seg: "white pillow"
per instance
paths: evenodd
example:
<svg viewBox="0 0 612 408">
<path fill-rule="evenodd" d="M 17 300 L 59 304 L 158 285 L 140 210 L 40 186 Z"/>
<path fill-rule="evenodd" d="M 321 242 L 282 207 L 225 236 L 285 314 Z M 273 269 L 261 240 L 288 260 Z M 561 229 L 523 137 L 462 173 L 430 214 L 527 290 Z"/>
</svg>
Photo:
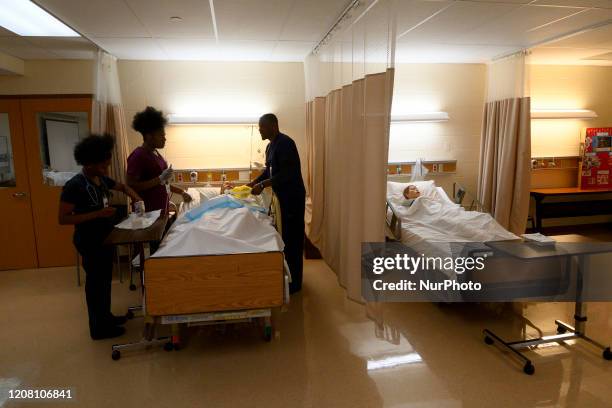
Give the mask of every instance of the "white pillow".
<svg viewBox="0 0 612 408">
<path fill-rule="evenodd" d="M 393 196 L 402 195 L 404 190 L 410 185 L 415 185 L 422 195 L 420 196 L 428 196 L 432 195 L 435 191 L 436 187 L 434 180 L 427 180 L 425 181 L 416 181 L 403 183 L 397 182 L 387 181 L 387 196 L 388 198 Z"/>
</svg>

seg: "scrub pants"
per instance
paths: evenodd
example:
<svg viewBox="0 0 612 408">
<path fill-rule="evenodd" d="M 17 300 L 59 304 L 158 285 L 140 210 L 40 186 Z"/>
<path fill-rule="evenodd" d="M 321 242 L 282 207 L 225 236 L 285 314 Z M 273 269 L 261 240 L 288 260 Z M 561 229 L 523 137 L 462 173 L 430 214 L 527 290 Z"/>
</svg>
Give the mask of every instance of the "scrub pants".
<svg viewBox="0 0 612 408">
<path fill-rule="evenodd" d="M 101 245 L 79 246 L 78 249 L 82 257 L 82 262 L 86 275 L 85 291 L 88 311 L 90 334 L 93 336 L 104 331 L 111 326 L 111 287 L 113 264 L 113 250 L 112 246 Z"/>
<path fill-rule="evenodd" d="M 279 196 L 279 202 L 281 210 L 282 232 L 282 237 L 285 245 L 284 254 L 291 273 L 292 279 L 290 286 L 290 292 L 293 293 L 299 291 L 302 285 L 303 269 L 304 226 L 305 196 L 298 197 L 293 198 L 283 199 Z"/>
</svg>

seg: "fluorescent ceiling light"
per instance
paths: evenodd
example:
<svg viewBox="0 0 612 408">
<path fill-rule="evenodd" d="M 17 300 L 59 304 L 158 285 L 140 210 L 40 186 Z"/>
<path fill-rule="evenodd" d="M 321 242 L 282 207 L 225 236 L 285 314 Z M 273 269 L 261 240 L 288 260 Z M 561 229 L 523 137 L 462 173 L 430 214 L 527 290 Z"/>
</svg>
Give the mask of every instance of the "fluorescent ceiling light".
<svg viewBox="0 0 612 408">
<path fill-rule="evenodd" d="M 449 120 L 449 116 L 447 112 L 415 112 L 406 114 L 398 115 L 392 115 L 391 122 L 395 123 L 406 122 L 436 122 L 447 121 Z"/>
<path fill-rule="evenodd" d="M 555 110 L 551 109 L 535 109 L 531 111 L 531 118 L 534 119 L 588 119 L 597 118 L 598 116 L 596 112 L 590 110 L 578 109 L 559 109 Z"/>
<path fill-rule="evenodd" d="M 367 370 L 369 371 L 387 368 L 397 367 L 396 366 L 409 364 L 418 363 L 422 362 L 422 357 L 418 353 L 414 352 L 408 354 L 402 355 L 392 356 L 380 359 L 367 361 Z"/>
<path fill-rule="evenodd" d="M 38 36 L 61 37 L 80 37 L 80 35 L 60 21 L 32 2 L 28 0 L 0 0 L 0 26 L 5 28 L 21 36 Z"/>
<path fill-rule="evenodd" d="M 258 123 L 259 117 L 255 116 L 233 117 L 216 117 L 194 116 L 186 116 L 172 114 L 168 116 L 168 124 L 175 124 L 195 125 L 200 124 L 246 124 L 253 125 Z"/>
</svg>

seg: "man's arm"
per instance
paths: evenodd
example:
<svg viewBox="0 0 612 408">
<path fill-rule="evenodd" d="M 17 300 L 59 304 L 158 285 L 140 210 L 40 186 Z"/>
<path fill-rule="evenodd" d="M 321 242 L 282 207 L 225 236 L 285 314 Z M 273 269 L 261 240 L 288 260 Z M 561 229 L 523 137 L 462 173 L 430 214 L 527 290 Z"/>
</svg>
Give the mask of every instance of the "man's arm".
<svg viewBox="0 0 612 408">
<path fill-rule="evenodd" d="M 251 187 L 253 187 L 257 184 L 262 182 L 265 180 L 269 179 L 269 174 L 270 174 L 268 165 L 261 173 L 259 176 L 249 183 L 247 185 Z"/>
</svg>

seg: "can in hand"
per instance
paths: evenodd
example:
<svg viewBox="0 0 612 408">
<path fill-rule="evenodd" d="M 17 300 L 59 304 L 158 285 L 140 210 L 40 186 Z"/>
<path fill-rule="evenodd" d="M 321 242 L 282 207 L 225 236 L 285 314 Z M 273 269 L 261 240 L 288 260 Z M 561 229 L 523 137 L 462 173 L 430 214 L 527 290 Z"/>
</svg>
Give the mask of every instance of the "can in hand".
<svg viewBox="0 0 612 408">
<path fill-rule="evenodd" d="M 144 201 L 139 201 L 134 203 L 134 212 L 141 216 L 144 215 L 145 211 L 145 205 Z"/>
</svg>

